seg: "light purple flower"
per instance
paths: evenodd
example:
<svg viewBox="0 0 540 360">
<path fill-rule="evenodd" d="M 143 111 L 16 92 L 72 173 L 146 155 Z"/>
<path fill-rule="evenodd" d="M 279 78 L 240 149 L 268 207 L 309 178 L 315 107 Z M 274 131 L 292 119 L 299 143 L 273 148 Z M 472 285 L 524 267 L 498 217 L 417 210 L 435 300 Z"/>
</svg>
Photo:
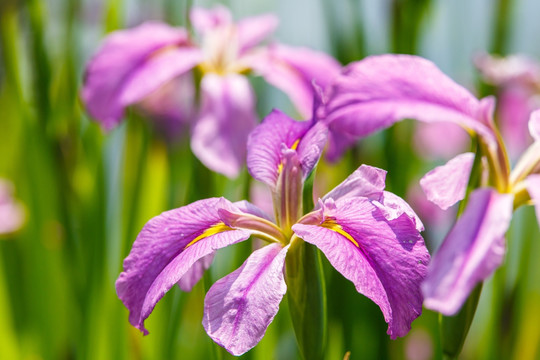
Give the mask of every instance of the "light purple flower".
<svg viewBox="0 0 540 360">
<path fill-rule="evenodd" d="M 12 233 L 21 228 L 25 217 L 22 205 L 13 199 L 13 185 L 8 181 L 0 179 L 0 235 Z"/>
<path fill-rule="evenodd" d="M 130 311 L 130 323 L 145 333 L 144 322 L 160 298 L 176 283 L 188 290 L 201 277 L 210 257 L 218 249 L 248 239 L 251 235 L 269 243 L 252 253 L 240 268 L 213 284 L 205 297 L 203 325 L 210 337 L 234 355 L 241 355 L 258 343 L 276 314 L 287 287 L 284 277 L 285 258 L 291 243 L 302 239 L 318 247 L 337 270 L 353 283 L 358 291 L 373 300 L 381 309 L 388 324 L 388 333 L 393 339 L 409 332 L 412 321 L 421 314 L 422 306 L 421 282 L 426 274 L 429 256 L 420 233 L 424 226 L 404 200 L 384 190 L 386 171 L 363 165 L 341 184 L 324 196 L 313 211 L 303 216 L 301 197 L 304 180 L 317 164 L 326 140 L 327 130 L 324 123 L 316 120 L 298 122 L 275 110 L 249 136 L 248 169 L 253 176 L 270 186 L 274 197 L 276 223 L 249 202 L 232 203 L 225 199 L 207 199 L 161 214 L 148 222 L 137 238 L 116 283 L 117 294 Z"/>
<path fill-rule="evenodd" d="M 328 103 L 327 118 L 330 128 L 337 127 L 353 136 L 364 136 L 406 118 L 411 118 L 430 123 L 441 122 L 456 124 L 477 135 L 481 151 L 479 162 L 480 184 L 481 188 L 473 191 L 466 209 L 446 238 L 430 265 L 430 272 L 423 286 L 425 306 L 448 315 L 455 314 L 476 284 L 486 279 L 502 263 L 505 251 L 504 237 L 509 225 L 513 208 L 525 204 L 531 199 L 537 204 L 538 196 L 534 187 L 537 181 L 536 174 L 540 173 L 540 109 L 532 113 L 529 122 L 529 129 L 534 142 L 517 163 L 514 169 L 510 171 L 506 149 L 497 134 L 493 119 L 494 101 L 490 98 L 479 100 L 436 68 L 431 62 L 418 57 L 402 55 L 384 55 L 371 57 L 348 66 L 333 87 Z M 428 198 L 444 209 L 464 198 L 474 158 L 472 154 L 462 154 L 426 175 L 420 183 Z M 489 183 L 494 185 L 495 189 L 483 188 Z"/>
<path fill-rule="evenodd" d="M 127 107 L 133 105 L 144 112 L 160 119 L 168 136 L 178 131 L 182 124 L 192 124 L 191 143 L 193 153 L 209 168 L 230 177 L 236 177 L 245 162 L 247 136 L 257 123 L 255 94 L 245 75 L 248 71 L 262 76 L 271 84 L 284 91 L 304 117 L 309 117 L 312 105 L 313 93 L 312 80 L 326 87 L 333 77 L 340 72 L 340 64 L 328 55 L 302 48 L 294 48 L 281 45 L 257 46 L 274 31 L 278 22 L 275 16 L 267 14 L 241 20 L 235 23 L 226 7 L 218 6 L 210 10 L 195 7 L 191 13 L 191 20 L 197 36 L 193 37 L 183 28 L 175 28 L 161 23 L 149 22 L 128 30 L 117 31 L 109 35 L 100 49 L 87 66 L 82 93 L 82 98 L 90 115 L 101 123 L 105 129 L 111 129 L 120 122 Z M 202 73 L 200 88 L 200 106 L 195 105 L 195 88 L 192 73 L 195 68 Z"/>
<path fill-rule="evenodd" d="M 540 63 L 523 55 L 511 55 L 507 57 L 496 57 L 483 53 L 477 55 L 473 61 L 487 83 L 497 86 L 499 91 L 498 95 L 499 101 L 498 110 L 501 133 L 508 146 L 510 155 L 515 158 L 526 149 L 531 142 L 527 129 L 527 123 L 531 112 L 540 106 Z"/>
</svg>

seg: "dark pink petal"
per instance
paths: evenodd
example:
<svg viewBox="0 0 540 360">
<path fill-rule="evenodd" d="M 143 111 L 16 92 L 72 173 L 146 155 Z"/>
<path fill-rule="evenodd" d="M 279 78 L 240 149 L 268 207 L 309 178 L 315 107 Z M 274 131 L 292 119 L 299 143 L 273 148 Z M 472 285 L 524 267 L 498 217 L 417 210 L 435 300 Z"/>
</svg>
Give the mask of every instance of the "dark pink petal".
<svg viewBox="0 0 540 360">
<path fill-rule="evenodd" d="M 281 162 L 282 150 L 282 143 L 288 148 L 292 148 L 296 141 L 302 138 L 312 124 L 312 122 L 306 121 L 295 121 L 280 111 L 274 110 L 267 116 L 266 116 L 261 124 L 255 128 L 249 136 L 247 144 L 248 149 L 247 162 L 248 169 L 251 175 L 256 179 L 267 184 L 271 187 L 275 187 L 278 177 L 278 168 Z"/>
<path fill-rule="evenodd" d="M 193 7 L 190 12 L 190 20 L 193 27 L 198 33 L 203 34 L 208 31 L 216 28 L 221 26 L 228 25 L 232 23 L 232 16 L 229 10 L 225 6 L 217 5 L 210 9 L 207 9 L 199 7 Z"/>
<path fill-rule="evenodd" d="M 123 115 L 124 108 L 127 104 L 122 102 L 121 98 L 124 86 L 133 74 L 143 68 L 154 53 L 168 46 L 176 46 L 185 45 L 188 39 L 188 35 L 185 29 L 172 27 L 159 23 L 146 23 L 132 29 L 113 32 L 105 40 L 103 44 L 87 66 L 81 96 L 91 116 L 100 121 L 104 128 L 109 129 L 117 125 Z M 168 64 L 168 69 L 173 68 L 177 64 Z M 179 65 L 184 68 L 183 61 Z"/>
<path fill-rule="evenodd" d="M 531 114 L 530 119 L 528 124 L 530 133 L 532 137 L 533 137 L 535 141 L 540 142 L 540 110 L 536 110 Z"/>
<path fill-rule="evenodd" d="M 247 79 L 243 76 L 236 74 L 230 74 L 223 76 L 211 73 L 204 76 L 201 83 L 201 93 L 202 103 L 199 117 L 192 130 L 191 147 L 194 154 L 210 169 L 232 178 L 236 177 L 239 173 L 246 160 L 246 146 L 248 135 L 255 126 L 257 118 L 255 112 L 255 99 L 253 91 Z"/>
<path fill-rule="evenodd" d="M 420 57 L 405 55 L 381 55 L 369 57 L 361 61 L 350 64 L 336 80 L 328 104 L 328 121 L 355 136 L 366 136 L 374 132 L 385 128 L 400 120 L 411 118 L 427 122 L 453 122 L 479 133 L 490 145 L 496 141 L 491 128 L 491 116 L 494 104 L 490 97 L 480 101 L 464 88 L 456 83 L 444 74 L 431 62 Z"/>
<path fill-rule="evenodd" d="M 156 304 L 173 285 L 179 282 L 197 261 L 211 254 L 218 249 L 247 239 L 250 235 L 249 231 L 228 229 L 218 224 L 222 224 L 217 211 L 222 208 L 232 211 L 240 211 L 224 198 L 213 198 L 198 201 L 183 207 L 165 212 L 149 221 L 140 232 L 134 243 L 129 255 L 124 262 L 124 270 L 116 281 L 116 289 L 119 297 L 130 312 L 129 320 L 131 324 L 146 334 L 149 332 L 144 328 L 144 321 L 150 314 Z M 200 235 L 207 235 L 194 242 Z"/>
<path fill-rule="evenodd" d="M 210 266 L 214 258 L 215 252 L 213 252 L 196 261 L 192 266 L 182 277 L 178 282 L 178 286 L 182 291 L 189 292 L 198 282 L 202 277 L 204 273 Z"/>
<path fill-rule="evenodd" d="M 237 22 L 237 28 L 239 39 L 239 47 L 241 52 L 248 50 L 258 44 L 274 32 L 280 20 L 274 14 L 263 14 L 265 15 L 260 15 L 243 19 Z"/>
<path fill-rule="evenodd" d="M 334 205 L 331 199 L 325 201 L 323 210 L 319 212 L 319 219 L 310 218 L 309 223 L 300 223 L 293 226 L 293 231 L 304 240 L 317 246 L 326 256 L 334 268 L 353 283 L 358 291 L 374 301 L 381 309 L 388 324 L 388 334 L 394 339 L 399 336 L 404 336 L 410 329 L 412 321 L 419 316 L 422 310 L 422 296 L 419 285 L 426 275 L 429 256 L 423 240 L 416 228 L 414 221 L 405 214 L 391 221 L 367 198 L 354 197 L 338 200 Z"/>
<path fill-rule="evenodd" d="M 289 246 L 283 248 L 281 244 L 271 244 L 260 249 L 251 254 L 241 267 L 218 281 L 211 287 L 206 296 L 204 310 L 203 325 L 210 337 L 217 343 L 226 349 L 232 354 L 238 356 L 253 348 L 262 338 L 279 309 L 279 305 L 287 289 L 283 272 L 285 256 Z"/>
<path fill-rule="evenodd" d="M 492 189 L 484 188 L 472 192 L 466 209 L 446 238 L 430 264 L 428 276 L 422 286 L 422 290 L 425 297 L 424 305 L 445 315 L 454 315 L 460 308 L 474 287 L 493 273 L 503 263 L 505 252 L 505 234 L 509 226 L 513 209 L 513 196 L 509 194 L 501 194 Z"/>
<path fill-rule="evenodd" d="M 475 153 L 465 153 L 457 156 L 449 161 L 444 165 L 437 167 L 426 174 L 420 181 L 421 186 L 428 199 L 444 210 L 448 208 L 464 198 L 465 196 L 470 174 L 474 160 Z"/>
<path fill-rule="evenodd" d="M 530 196 L 534 203 L 535 207 L 536 214 L 537 220 L 540 226 L 540 174 L 529 175 L 526 181 L 526 185 Z"/>
<path fill-rule="evenodd" d="M 273 85 L 287 94 L 303 118 L 309 118 L 312 113 L 314 93 L 314 89 L 312 83 L 314 82 L 324 89 L 338 76 L 341 69 L 340 64 L 329 55 L 306 48 L 291 47 L 279 44 L 274 44 L 268 48 L 268 52 L 265 57 L 259 57 L 254 60 L 251 66 L 255 71 L 263 76 L 267 82 Z"/>
</svg>

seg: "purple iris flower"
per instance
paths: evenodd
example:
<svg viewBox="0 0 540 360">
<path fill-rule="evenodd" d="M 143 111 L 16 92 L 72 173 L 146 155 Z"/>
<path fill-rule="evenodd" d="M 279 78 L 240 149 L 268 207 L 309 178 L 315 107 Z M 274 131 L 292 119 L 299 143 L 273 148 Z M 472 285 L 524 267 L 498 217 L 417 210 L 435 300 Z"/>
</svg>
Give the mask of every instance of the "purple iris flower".
<svg viewBox="0 0 540 360">
<path fill-rule="evenodd" d="M 415 56 L 397 55 L 384 55 L 371 57 L 348 66 L 337 80 L 330 96 L 327 111 L 329 124 L 352 137 L 365 136 L 406 118 L 411 118 L 430 123 L 447 122 L 460 125 L 469 132 L 477 134 L 482 156 L 480 160 L 481 188 L 472 191 L 467 207 L 445 239 L 430 265 L 428 276 L 422 287 L 425 298 L 425 306 L 447 315 L 453 315 L 458 311 L 475 285 L 487 278 L 503 262 L 505 253 L 505 234 L 509 226 L 514 208 L 533 201 L 539 214 L 540 162 L 540 111 L 533 112 L 529 121 L 530 134 L 535 141 L 521 157 L 511 172 L 507 153 L 494 125 L 493 116 L 494 102 L 491 97 L 479 100 L 444 74 L 430 61 Z M 456 156 L 446 164 L 431 171 L 420 182 L 428 198 L 440 207 L 446 209 L 465 197 L 470 174 L 475 154 L 467 153 Z"/>
<path fill-rule="evenodd" d="M 208 266 L 216 250 L 246 240 L 252 236 L 265 241 L 266 245 L 252 253 L 240 268 L 213 284 L 205 297 L 203 325 L 209 336 L 232 354 L 240 356 L 258 343 L 276 314 L 287 287 L 284 276 L 285 257 L 291 244 L 302 240 L 317 246 L 339 272 L 353 283 L 358 291 L 374 301 L 380 308 L 388 325 L 388 333 L 393 339 L 409 332 L 411 322 L 421 314 L 423 300 L 420 285 L 426 274 L 429 256 L 420 233 L 424 226 L 409 206 L 399 197 L 384 190 L 386 171 L 363 165 L 320 200 L 314 210 L 303 216 L 302 197 L 304 181 L 317 164 L 327 139 L 327 128 L 322 121 L 297 122 L 276 109 L 250 135 L 248 142 L 248 169 L 253 177 L 269 186 L 273 195 L 275 219 L 246 201 L 233 203 L 223 198 L 205 199 L 164 213 L 150 220 L 139 233 L 116 284 L 118 295 L 130 312 L 130 323 L 147 334 L 144 323 L 161 297 L 176 283 L 186 292 L 194 285 Z"/>
<path fill-rule="evenodd" d="M 244 19 L 235 23 L 226 7 L 219 6 L 209 10 L 198 8 L 192 8 L 190 19 L 197 36 L 193 38 L 186 29 L 172 27 L 158 22 L 148 22 L 132 29 L 117 31 L 108 36 L 99 50 L 87 66 L 82 96 L 90 115 L 99 121 L 105 129 L 111 129 L 121 121 L 126 107 L 133 105 L 156 118 L 169 135 L 182 128 L 182 124 L 191 124 L 191 147 L 194 154 L 210 169 L 230 177 L 236 177 L 245 162 L 247 137 L 258 121 L 255 110 L 256 99 L 252 88 L 245 74 L 252 72 L 286 93 L 304 118 L 309 118 L 313 100 L 312 80 L 316 80 L 319 85 L 325 86 L 340 72 L 340 65 L 328 55 L 303 48 L 295 48 L 275 43 L 265 46 L 257 46 L 274 31 L 278 22 L 276 17 L 268 14 Z M 194 72 L 200 76 L 200 106 L 195 106 Z"/>
</svg>

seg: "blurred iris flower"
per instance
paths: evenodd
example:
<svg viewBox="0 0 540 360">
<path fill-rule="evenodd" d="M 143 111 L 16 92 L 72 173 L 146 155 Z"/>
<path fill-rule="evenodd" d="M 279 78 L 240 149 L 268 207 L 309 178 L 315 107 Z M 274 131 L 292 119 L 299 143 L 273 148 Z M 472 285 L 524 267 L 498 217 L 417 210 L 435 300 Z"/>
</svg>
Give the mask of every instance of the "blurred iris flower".
<svg viewBox="0 0 540 360">
<path fill-rule="evenodd" d="M 90 115 L 99 121 L 105 129 L 111 129 L 121 121 L 126 107 L 132 105 L 155 118 L 169 136 L 180 128 L 182 123 L 191 123 L 191 147 L 194 154 L 210 169 L 230 177 L 236 177 L 245 162 L 247 136 L 257 123 L 255 94 L 245 74 L 252 72 L 286 93 L 304 118 L 309 118 L 313 99 L 312 80 L 324 87 L 340 72 L 340 65 L 330 56 L 304 48 L 295 48 L 275 43 L 264 46 L 257 46 L 274 31 L 278 22 L 276 17 L 268 14 L 244 19 L 235 23 L 227 8 L 219 6 L 212 9 L 193 8 L 190 14 L 191 23 L 198 37 L 193 37 L 185 28 L 171 27 L 162 23 L 148 22 L 132 29 L 117 31 L 109 35 L 86 68 L 82 98 Z M 196 106 L 196 86 L 200 87 L 200 102 Z M 201 83 L 194 84 L 194 80 L 199 78 Z"/>
<path fill-rule="evenodd" d="M 210 337 L 234 355 L 241 355 L 258 343 L 276 314 L 287 287 L 284 277 L 285 258 L 291 246 L 303 240 L 318 247 L 337 270 L 354 284 L 357 290 L 375 302 L 382 310 L 391 338 L 405 335 L 410 329 L 411 322 L 420 315 L 422 308 L 421 282 L 425 277 L 429 256 L 420 233 L 424 226 L 406 202 L 392 193 L 384 191 L 386 171 L 363 165 L 320 200 L 314 210 L 303 216 L 302 194 L 305 181 L 316 165 L 327 140 L 327 127 L 323 121 L 314 120 L 298 122 L 275 110 L 250 134 L 248 142 L 248 169 L 253 177 L 269 186 L 273 194 L 275 221 L 247 201 L 232 203 L 223 198 L 205 199 L 164 213 L 150 220 L 139 233 L 116 284 L 118 295 L 130 312 L 129 323 L 147 334 L 144 323 L 161 297 L 177 283 L 182 290 L 189 291 L 209 265 L 216 250 L 246 240 L 252 235 L 269 243 L 253 252 L 240 268 L 216 282 L 209 290 L 205 298 L 203 324 Z"/>
<path fill-rule="evenodd" d="M 22 205 L 13 198 L 13 185 L 6 180 L 0 179 L 0 235 L 12 233 L 20 229 L 23 224 L 25 216 Z"/>
<path fill-rule="evenodd" d="M 540 215 L 540 111 L 533 112 L 529 121 L 530 134 L 536 141 L 526 150 L 511 172 L 506 149 L 493 122 L 494 102 L 492 96 L 479 100 L 444 74 L 430 61 L 415 56 L 397 55 L 381 55 L 367 58 L 348 66 L 337 80 L 331 92 L 327 113 L 329 124 L 352 137 L 365 136 L 377 130 L 385 128 L 402 119 L 410 118 L 430 123 L 437 122 L 448 122 L 460 125 L 471 134 L 476 134 L 480 150 L 478 165 L 480 174 L 480 188 L 471 192 L 467 207 L 445 239 L 430 265 L 429 272 L 422 289 L 425 297 L 425 306 L 447 315 L 453 315 L 458 311 L 475 285 L 487 278 L 503 262 L 505 253 L 505 234 L 509 226 L 513 210 L 523 204 L 535 202 L 539 222 Z M 421 181 L 421 185 L 428 198 L 444 210 L 465 197 L 475 155 L 470 152 L 456 156 L 446 164 L 431 171 Z"/>
<path fill-rule="evenodd" d="M 497 57 L 482 53 L 475 57 L 475 64 L 486 82 L 497 87 L 498 91 L 498 123 L 503 137 L 508 147 L 509 155 L 515 160 L 532 142 L 527 129 L 528 120 L 532 111 L 540 107 L 540 63 L 523 55 L 513 55 L 506 57 Z"/>
</svg>

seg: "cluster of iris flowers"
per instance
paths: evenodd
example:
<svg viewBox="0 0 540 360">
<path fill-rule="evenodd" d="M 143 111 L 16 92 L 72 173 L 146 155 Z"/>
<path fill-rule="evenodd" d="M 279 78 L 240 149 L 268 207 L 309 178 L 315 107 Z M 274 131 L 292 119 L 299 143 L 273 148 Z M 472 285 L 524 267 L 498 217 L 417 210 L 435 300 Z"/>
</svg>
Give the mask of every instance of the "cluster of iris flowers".
<svg viewBox="0 0 540 360">
<path fill-rule="evenodd" d="M 175 285 L 188 292 L 202 277 L 218 249 L 252 238 L 260 239 L 252 253 L 237 270 L 217 281 L 208 290 L 204 303 L 203 325 L 210 338 L 236 356 L 255 347 L 274 318 L 285 293 L 298 294 L 317 286 L 317 274 L 298 266 L 307 247 L 314 245 L 324 254 L 332 266 L 381 309 L 391 338 L 405 336 L 424 306 L 448 316 L 457 314 L 477 287 L 503 263 L 506 250 L 505 237 L 515 208 L 535 203 L 537 216 L 540 221 L 540 111 L 531 111 L 531 93 L 539 92 L 540 72 L 535 64 L 519 59 L 500 60 L 482 54 L 476 61 L 485 78 L 506 91 L 499 110 L 505 116 L 505 106 L 515 106 L 517 94 L 527 99 L 527 124 L 531 140 L 513 141 L 510 155 L 494 122 L 495 102 L 491 97 L 479 99 L 442 73 L 433 63 L 419 57 L 402 55 L 375 55 L 342 68 L 331 56 L 311 50 L 263 42 L 277 26 L 277 18 L 268 14 L 234 22 L 228 10 L 220 6 L 212 9 L 192 8 L 191 21 L 195 33 L 156 22 L 110 34 L 87 66 L 82 94 L 88 112 L 108 130 L 117 125 L 129 105 L 148 115 L 156 126 L 168 136 L 189 128 L 191 150 L 207 168 L 232 178 L 237 177 L 246 163 L 251 177 L 267 185 L 272 195 L 273 215 L 246 201 L 232 202 L 224 198 L 202 199 L 152 218 L 139 233 L 116 282 L 116 292 L 129 311 L 129 323 L 148 335 L 144 322 L 160 299 Z M 476 151 L 462 154 L 426 174 L 419 182 L 428 200 L 445 210 L 461 200 L 463 210 L 431 261 L 421 234 L 425 227 L 410 205 L 396 195 L 384 190 L 387 172 L 364 164 L 332 190 L 313 203 L 311 190 L 315 169 L 323 153 L 330 159 L 337 159 L 359 139 L 406 119 L 454 124 L 463 127 L 473 138 Z M 247 76 L 260 76 L 288 96 L 303 120 L 295 120 L 275 109 L 259 123 L 255 110 L 256 98 Z M 308 359 L 317 329 L 306 329 L 300 315 L 319 299 L 303 297 L 291 312 L 300 350 Z M 512 170 L 509 158 L 518 159 Z"/>
</svg>

